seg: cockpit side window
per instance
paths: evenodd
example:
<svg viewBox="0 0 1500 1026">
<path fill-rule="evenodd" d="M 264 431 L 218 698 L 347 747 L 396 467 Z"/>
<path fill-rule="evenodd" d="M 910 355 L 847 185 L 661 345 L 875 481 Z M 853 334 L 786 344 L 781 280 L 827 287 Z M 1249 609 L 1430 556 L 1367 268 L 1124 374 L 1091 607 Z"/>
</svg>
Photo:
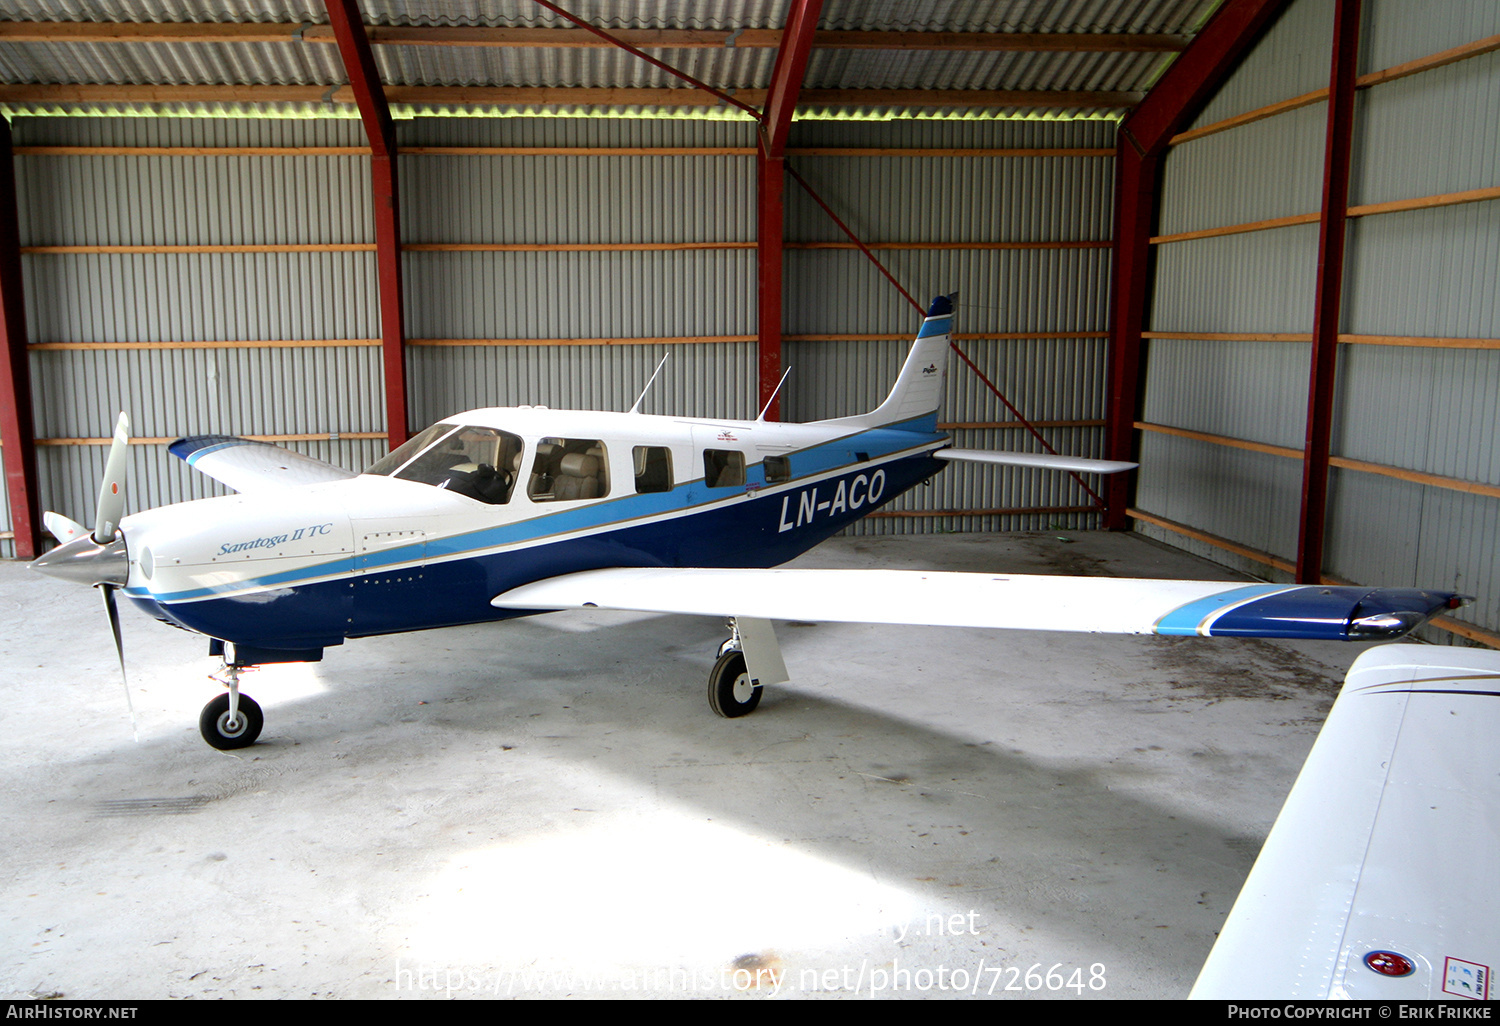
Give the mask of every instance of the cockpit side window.
<svg viewBox="0 0 1500 1026">
<path fill-rule="evenodd" d="M 725 450 L 705 449 L 703 454 L 705 471 L 705 486 L 710 488 L 733 487 L 745 486 L 746 481 L 746 466 L 744 453 L 734 450 Z"/>
<path fill-rule="evenodd" d="M 523 441 L 519 436 L 495 429 L 469 426 L 438 425 L 424 432 L 371 468 L 369 473 L 387 473 L 394 477 L 449 490 L 491 505 L 505 504 L 510 501 L 523 451 Z M 414 458 L 407 458 L 390 469 L 378 469 L 418 441 L 429 446 Z"/>
<path fill-rule="evenodd" d="M 636 446 L 633 450 L 633 456 L 636 490 L 640 494 L 672 491 L 673 481 L 670 448 L 663 446 Z"/>
<path fill-rule="evenodd" d="M 528 496 L 535 502 L 565 501 L 600 498 L 609 494 L 608 465 L 606 449 L 602 440 L 547 437 L 539 440 L 528 485 Z"/>
</svg>

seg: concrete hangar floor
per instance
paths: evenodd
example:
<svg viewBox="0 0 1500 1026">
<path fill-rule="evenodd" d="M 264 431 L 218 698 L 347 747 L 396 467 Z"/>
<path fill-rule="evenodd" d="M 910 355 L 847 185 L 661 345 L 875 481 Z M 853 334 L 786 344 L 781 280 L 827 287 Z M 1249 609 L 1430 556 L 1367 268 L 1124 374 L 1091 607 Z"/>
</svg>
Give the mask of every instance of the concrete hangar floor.
<svg viewBox="0 0 1500 1026">
<path fill-rule="evenodd" d="M 712 715 L 704 691 L 723 626 L 710 618 L 582 612 L 348 643 L 315 665 L 271 667 L 246 675 L 243 686 L 266 710 L 266 729 L 254 748 L 221 754 L 198 737 L 198 709 L 218 691 L 203 639 L 126 612 L 123 629 L 141 740 L 134 742 L 99 596 L 0 563 L 0 866 L 0 991 L 6 998 L 705 996 L 774 997 L 1185 997 L 1360 645 L 778 623 L 793 683 L 769 689 L 757 713 L 735 721 Z M 1232 579 L 1234 573 L 1133 535 L 1066 533 L 833 539 L 795 564 Z"/>
</svg>

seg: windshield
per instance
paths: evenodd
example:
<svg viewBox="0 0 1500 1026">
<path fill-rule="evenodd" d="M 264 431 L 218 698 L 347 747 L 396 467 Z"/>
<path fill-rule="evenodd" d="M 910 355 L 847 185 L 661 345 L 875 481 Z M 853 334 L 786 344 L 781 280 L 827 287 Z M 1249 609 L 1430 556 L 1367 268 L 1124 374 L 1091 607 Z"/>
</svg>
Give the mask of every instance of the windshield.
<svg viewBox="0 0 1500 1026">
<path fill-rule="evenodd" d="M 364 473 L 383 476 L 389 475 L 439 438 L 458 429 L 456 424 L 440 423 L 431 426 L 415 436 L 370 466 Z"/>
<path fill-rule="evenodd" d="M 385 475 L 449 490 L 489 504 L 504 504 L 510 500 L 522 455 L 523 443 L 519 436 L 495 429 L 439 423 L 427 429 L 369 468 L 365 473 Z"/>
</svg>

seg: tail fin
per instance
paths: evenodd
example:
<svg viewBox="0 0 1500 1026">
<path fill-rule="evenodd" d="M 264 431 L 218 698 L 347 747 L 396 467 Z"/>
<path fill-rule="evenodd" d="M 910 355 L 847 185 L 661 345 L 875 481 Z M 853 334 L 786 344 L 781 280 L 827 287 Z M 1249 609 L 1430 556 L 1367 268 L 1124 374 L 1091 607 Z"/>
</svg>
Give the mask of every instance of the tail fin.
<svg viewBox="0 0 1500 1026">
<path fill-rule="evenodd" d="M 884 401 L 871 413 L 826 422 L 858 428 L 885 427 L 924 433 L 936 432 L 937 412 L 944 397 L 953 312 L 952 296 L 939 296 L 934 299 L 892 390 Z"/>
</svg>

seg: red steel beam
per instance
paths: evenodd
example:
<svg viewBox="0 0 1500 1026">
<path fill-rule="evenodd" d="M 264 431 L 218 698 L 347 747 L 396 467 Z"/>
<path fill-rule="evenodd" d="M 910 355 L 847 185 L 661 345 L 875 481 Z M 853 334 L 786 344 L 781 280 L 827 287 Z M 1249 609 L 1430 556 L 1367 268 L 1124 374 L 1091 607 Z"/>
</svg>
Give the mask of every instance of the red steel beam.
<svg viewBox="0 0 1500 1026">
<path fill-rule="evenodd" d="M 1322 194 L 1314 318 L 1296 578 L 1299 583 L 1321 583 L 1326 522 L 1328 476 L 1340 318 L 1361 11 L 1361 0 L 1340 0 L 1336 9 L 1325 144 L 1325 170 Z"/>
<path fill-rule="evenodd" d="M 771 159 L 780 161 L 784 156 L 792 117 L 802 85 L 821 11 L 822 0 L 793 0 L 774 67 L 770 86 L 764 103 L 761 127 L 763 152 Z"/>
<path fill-rule="evenodd" d="M 792 117 L 803 81 L 823 0 L 793 0 L 764 104 L 757 157 L 758 187 L 758 326 L 757 331 L 758 407 L 765 409 L 766 420 L 780 420 L 780 400 L 776 393 L 782 374 L 783 360 L 782 324 L 783 284 L 785 151 Z"/>
<path fill-rule="evenodd" d="M 1159 195 L 1161 162 L 1172 136 L 1185 129 L 1289 0 L 1227 0 L 1119 128 L 1117 147 L 1109 374 L 1110 387 L 1107 438 L 1109 459 L 1133 459 L 1143 351 L 1141 332 L 1145 330 L 1152 273 L 1149 237 L 1153 234 Z M 1110 530 L 1128 530 L 1132 474 L 1111 475 L 1108 480 L 1109 507 L 1105 523 Z"/>
<path fill-rule="evenodd" d="M 1135 424 L 1139 407 L 1143 350 L 1142 333 L 1146 328 L 1148 298 L 1153 267 L 1150 240 L 1154 230 L 1161 155 L 1145 155 L 1130 145 L 1122 134 L 1117 143 L 1112 254 L 1113 273 L 1106 451 L 1112 459 L 1135 460 Z M 1130 472 L 1105 477 L 1106 504 L 1105 527 L 1110 530 L 1128 530 L 1132 523 L 1126 511 L 1132 506 Z"/>
<path fill-rule="evenodd" d="M 31 385 L 11 133 L 8 120 L 0 116 L 0 437 L 15 556 L 26 561 L 38 557 L 41 547 L 40 516 Z"/>
<path fill-rule="evenodd" d="M 371 170 L 376 241 L 388 439 L 391 448 L 397 447 L 410 437 L 408 413 L 397 167 L 397 149 L 394 127 L 357 0 L 327 0 L 326 7 L 372 151 Z"/>
<path fill-rule="evenodd" d="M 758 275 L 757 362 L 758 371 L 757 408 L 765 410 L 765 419 L 772 421 L 780 420 L 780 397 L 774 393 L 782 375 L 783 355 L 782 326 L 783 291 L 784 213 L 783 197 L 785 160 L 772 160 L 758 149 L 757 154 L 758 207 L 757 252 Z"/>
</svg>

